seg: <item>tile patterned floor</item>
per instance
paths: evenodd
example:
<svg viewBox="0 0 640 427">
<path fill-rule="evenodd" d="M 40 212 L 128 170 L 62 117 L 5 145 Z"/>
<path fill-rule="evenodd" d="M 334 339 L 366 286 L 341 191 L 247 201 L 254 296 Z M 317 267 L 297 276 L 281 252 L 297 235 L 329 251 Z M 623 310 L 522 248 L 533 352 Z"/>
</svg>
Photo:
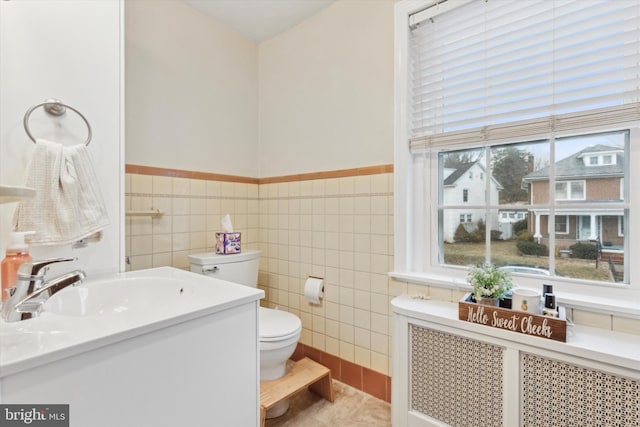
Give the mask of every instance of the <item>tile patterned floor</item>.
<svg viewBox="0 0 640 427">
<path fill-rule="evenodd" d="M 333 381 L 335 399 L 333 403 L 327 401 L 312 392 L 307 390 L 303 391 L 291 398 L 289 410 L 280 417 L 266 420 L 266 427 L 382 427 L 391 426 L 390 404 L 338 381 Z"/>
</svg>

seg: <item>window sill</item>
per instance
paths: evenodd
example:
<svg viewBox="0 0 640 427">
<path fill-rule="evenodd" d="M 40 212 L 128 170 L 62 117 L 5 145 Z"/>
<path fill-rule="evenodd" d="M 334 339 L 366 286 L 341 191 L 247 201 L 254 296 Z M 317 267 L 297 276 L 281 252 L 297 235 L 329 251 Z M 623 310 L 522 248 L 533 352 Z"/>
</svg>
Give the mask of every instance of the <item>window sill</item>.
<svg viewBox="0 0 640 427">
<path fill-rule="evenodd" d="M 587 311 L 602 313 L 610 315 L 640 319 L 640 303 L 637 298 L 620 298 L 596 296 L 555 291 L 557 302 L 565 307 Z M 463 292 L 470 292 L 471 288 L 467 283 L 465 279 L 436 274 L 407 272 L 394 272 L 388 272 L 388 275 L 394 279 L 411 283 L 455 290 Z"/>
<path fill-rule="evenodd" d="M 483 341 L 498 339 L 513 343 L 517 346 L 525 345 L 529 347 L 529 351 L 552 351 L 566 355 L 614 365 L 626 369 L 636 369 L 640 360 L 640 343 L 636 340 L 630 341 L 634 336 L 629 334 L 580 325 L 571 326 L 567 333 L 567 338 L 566 342 L 555 341 L 492 327 L 477 324 L 459 319 L 457 304 L 435 301 L 426 301 L 405 296 L 400 296 L 393 299 L 391 303 L 394 315 L 400 315 L 455 329 L 462 332 L 462 336 Z"/>
</svg>

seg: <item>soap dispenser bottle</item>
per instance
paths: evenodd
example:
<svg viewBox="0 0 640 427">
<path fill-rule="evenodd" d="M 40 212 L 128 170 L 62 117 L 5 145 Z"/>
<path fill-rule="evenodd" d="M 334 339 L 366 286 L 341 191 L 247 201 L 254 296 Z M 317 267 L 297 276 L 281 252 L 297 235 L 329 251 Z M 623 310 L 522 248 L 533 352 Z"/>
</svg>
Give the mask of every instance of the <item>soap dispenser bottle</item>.
<svg viewBox="0 0 640 427">
<path fill-rule="evenodd" d="M 1 261 L 1 277 L 2 301 L 4 301 L 8 298 L 7 289 L 14 287 L 17 280 L 17 273 L 19 266 L 23 263 L 31 261 L 32 258 L 29 254 L 28 246 L 25 242 L 25 236 L 35 232 L 10 232 L 9 235 L 5 258 Z"/>
</svg>

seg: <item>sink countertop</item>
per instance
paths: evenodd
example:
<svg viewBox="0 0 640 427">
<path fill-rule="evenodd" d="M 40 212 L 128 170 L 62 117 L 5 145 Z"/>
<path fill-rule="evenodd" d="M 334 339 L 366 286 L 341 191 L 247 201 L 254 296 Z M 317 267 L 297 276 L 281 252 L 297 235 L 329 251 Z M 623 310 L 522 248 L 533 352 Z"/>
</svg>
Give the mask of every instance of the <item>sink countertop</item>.
<svg viewBox="0 0 640 427">
<path fill-rule="evenodd" d="M 0 378 L 47 363 L 104 346 L 199 317 L 211 314 L 264 298 L 263 290 L 232 283 L 170 267 L 161 267 L 145 270 L 97 276 L 86 280 L 78 288 L 91 286 L 100 283 L 133 279 L 139 280 L 168 279 L 189 287 L 190 292 L 180 303 L 159 305 L 156 309 L 130 310 L 125 313 L 115 314 L 77 316 L 43 311 L 38 318 L 8 323 L 0 319 Z M 148 296 L 153 299 L 153 292 Z"/>
</svg>

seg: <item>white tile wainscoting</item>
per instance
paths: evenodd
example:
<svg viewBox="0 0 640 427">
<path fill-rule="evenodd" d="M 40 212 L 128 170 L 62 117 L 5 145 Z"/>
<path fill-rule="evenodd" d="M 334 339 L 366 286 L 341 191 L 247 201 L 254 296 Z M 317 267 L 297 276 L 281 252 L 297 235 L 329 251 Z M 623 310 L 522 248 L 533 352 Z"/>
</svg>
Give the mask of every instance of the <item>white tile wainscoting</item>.
<svg viewBox="0 0 640 427">
<path fill-rule="evenodd" d="M 236 230 L 242 232 L 242 248 L 262 250 L 258 287 L 267 293 L 263 305 L 284 309 L 299 316 L 303 324 L 301 343 L 385 375 L 390 375 L 390 299 L 406 289 L 406 285 L 391 279 L 386 274 L 393 266 L 393 173 L 360 174 L 356 169 L 351 175 L 260 184 L 132 173 L 126 175 L 126 210 L 160 209 L 162 217 L 126 217 L 126 250 L 132 270 L 168 265 L 188 270 L 188 254 L 214 250 L 213 233 L 220 230 L 220 219 L 225 214 L 230 214 Z M 323 277 L 325 281 L 325 296 L 321 306 L 313 306 L 304 299 L 303 290 L 304 282 L 309 275 Z"/>
</svg>

